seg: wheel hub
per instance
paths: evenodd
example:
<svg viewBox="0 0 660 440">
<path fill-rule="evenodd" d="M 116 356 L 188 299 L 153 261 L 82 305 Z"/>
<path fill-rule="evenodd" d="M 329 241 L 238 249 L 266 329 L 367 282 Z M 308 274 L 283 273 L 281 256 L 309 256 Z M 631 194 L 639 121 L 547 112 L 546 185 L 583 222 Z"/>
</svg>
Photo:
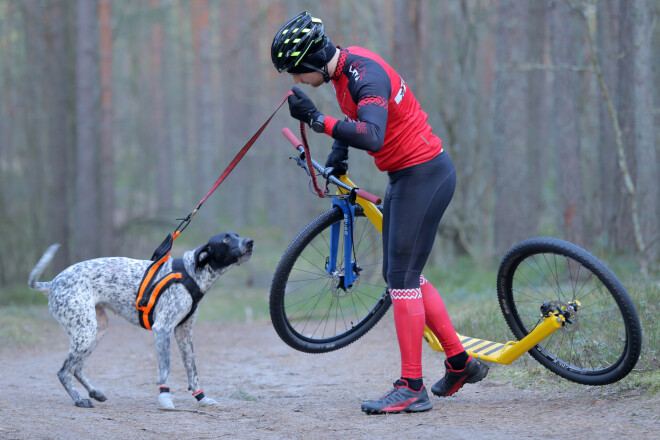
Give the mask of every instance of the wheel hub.
<svg viewBox="0 0 660 440">
<path fill-rule="evenodd" d="M 553 300 L 555 301 L 546 302 L 541 306 L 541 310 L 544 316 L 549 316 L 549 314 L 554 314 L 557 316 L 561 315 L 565 318 L 563 324 L 560 330 L 566 333 L 575 333 L 579 328 L 579 320 L 578 311 L 581 305 L 578 300 L 574 300 L 567 303 L 559 300 Z"/>
<path fill-rule="evenodd" d="M 345 280 L 344 271 L 343 269 L 336 269 L 331 275 L 331 284 L 330 288 L 332 295 L 336 298 L 343 298 L 347 297 L 351 295 L 353 289 L 352 289 L 355 284 L 348 289 L 346 289 L 344 281 Z"/>
</svg>

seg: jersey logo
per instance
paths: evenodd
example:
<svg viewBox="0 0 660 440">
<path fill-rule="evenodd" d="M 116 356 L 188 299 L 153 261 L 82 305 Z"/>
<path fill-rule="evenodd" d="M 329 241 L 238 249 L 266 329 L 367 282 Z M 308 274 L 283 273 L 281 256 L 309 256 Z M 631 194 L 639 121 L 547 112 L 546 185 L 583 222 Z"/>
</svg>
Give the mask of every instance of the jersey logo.
<svg viewBox="0 0 660 440">
<path fill-rule="evenodd" d="M 359 102 L 357 106 L 358 110 L 363 107 L 367 105 L 376 105 L 381 107 L 386 108 L 388 107 L 388 103 L 383 97 L 377 96 L 364 96 Z"/>
<path fill-rule="evenodd" d="M 395 103 L 398 104 L 400 103 L 404 96 L 406 92 L 406 85 L 403 79 L 401 77 L 401 86 L 395 98 Z"/>
<path fill-rule="evenodd" d="M 354 63 L 349 66 L 349 73 L 352 74 L 354 81 L 359 81 L 363 79 L 365 73 L 365 69 L 362 63 L 358 61 Z"/>
</svg>

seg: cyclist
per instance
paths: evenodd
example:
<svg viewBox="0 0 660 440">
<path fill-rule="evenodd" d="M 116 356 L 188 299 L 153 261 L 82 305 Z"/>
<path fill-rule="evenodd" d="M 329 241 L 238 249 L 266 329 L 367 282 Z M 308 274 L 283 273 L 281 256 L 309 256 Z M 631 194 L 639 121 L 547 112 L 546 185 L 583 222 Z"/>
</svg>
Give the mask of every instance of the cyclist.
<svg viewBox="0 0 660 440">
<path fill-rule="evenodd" d="M 424 327 L 428 326 L 439 339 L 447 356 L 445 376 L 432 386 L 432 392 L 438 396 L 450 396 L 467 383 L 477 383 L 487 375 L 488 366 L 468 355 L 457 336 L 440 295 L 421 273 L 431 251 L 440 220 L 454 193 L 456 181 L 454 166 L 447 153 L 443 151 L 440 139 L 434 135 L 418 102 L 401 77 L 377 55 L 361 47 L 335 47 L 324 33 L 323 22 L 305 11 L 287 22 L 275 35 L 271 49 L 271 59 L 277 71 L 291 73 L 294 84 L 308 84 L 315 88 L 331 81 L 345 119 L 341 120 L 322 114 L 306 94 L 294 86 L 287 103 L 292 117 L 310 125 L 313 130 L 333 137 L 334 143 L 324 166 L 333 168 L 333 174 L 341 175 L 347 171 L 348 147 L 364 150 L 373 157 L 378 168 L 388 173 L 389 179 L 383 206 L 383 273 L 392 302 L 396 330 L 401 356 L 401 377 L 394 382 L 394 387 L 379 400 L 362 403 L 362 410 L 370 414 L 429 411 L 432 407 L 422 376 L 421 352 Z"/>
</svg>

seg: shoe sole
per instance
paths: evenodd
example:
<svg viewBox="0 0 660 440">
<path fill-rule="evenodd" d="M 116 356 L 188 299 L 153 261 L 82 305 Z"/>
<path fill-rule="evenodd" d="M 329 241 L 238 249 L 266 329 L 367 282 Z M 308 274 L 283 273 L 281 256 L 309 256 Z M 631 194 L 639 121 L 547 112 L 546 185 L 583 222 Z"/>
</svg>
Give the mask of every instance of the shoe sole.
<svg viewBox="0 0 660 440">
<path fill-rule="evenodd" d="M 430 402 L 426 405 L 424 405 L 417 408 L 406 408 L 402 410 L 392 411 L 384 411 L 372 409 L 362 409 L 362 411 L 369 415 L 391 414 L 408 413 L 426 412 L 432 410 L 432 405 Z"/>
</svg>

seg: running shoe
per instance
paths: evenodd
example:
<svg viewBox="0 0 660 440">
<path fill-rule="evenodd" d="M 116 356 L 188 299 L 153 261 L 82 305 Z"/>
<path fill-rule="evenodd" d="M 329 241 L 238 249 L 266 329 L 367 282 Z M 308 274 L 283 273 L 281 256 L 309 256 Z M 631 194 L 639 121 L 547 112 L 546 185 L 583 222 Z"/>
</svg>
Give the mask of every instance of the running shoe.
<svg viewBox="0 0 660 440">
<path fill-rule="evenodd" d="M 452 395 L 458 391 L 465 383 L 475 383 L 480 381 L 488 375 L 489 366 L 470 356 L 464 369 L 460 370 L 455 370 L 451 368 L 449 364 L 445 360 L 446 371 L 445 376 L 432 386 L 432 391 L 436 396 L 443 397 L 447 397 Z"/>
<path fill-rule="evenodd" d="M 404 380 L 400 379 L 393 383 L 394 387 L 391 390 L 378 400 L 362 403 L 361 410 L 368 414 L 378 414 L 408 412 L 418 412 L 429 411 L 432 407 L 426 387 L 423 385 L 420 391 L 415 391 L 409 388 L 408 383 Z"/>
</svg>

